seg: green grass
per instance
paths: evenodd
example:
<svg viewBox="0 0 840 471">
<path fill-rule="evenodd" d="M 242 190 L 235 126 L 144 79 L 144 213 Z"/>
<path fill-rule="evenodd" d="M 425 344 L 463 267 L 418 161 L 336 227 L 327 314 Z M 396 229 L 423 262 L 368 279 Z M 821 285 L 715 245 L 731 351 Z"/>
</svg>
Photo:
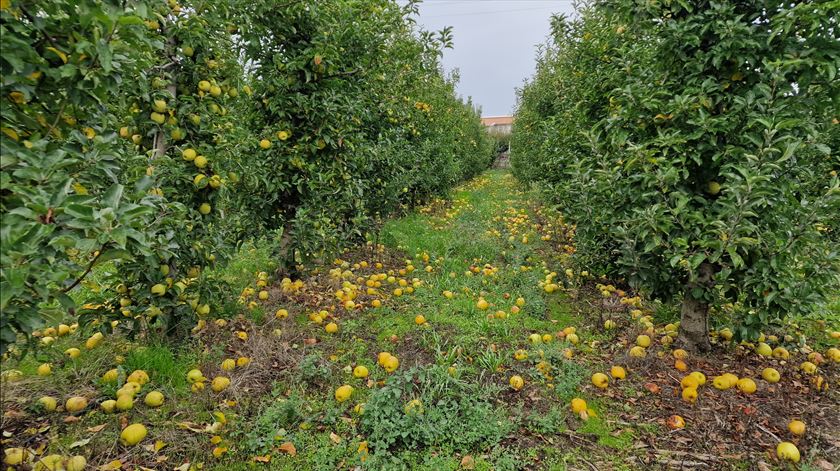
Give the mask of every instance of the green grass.
<svg viewBox="0 0 840 471">
<path fill-rule="evenodd" d="M 517 242 L 511 244 L 505 239 L 486 235 L 487 230 L 501 227 L 493 218 L 499 214 L 499 204 L 510 196 L 504 183 L 505 173 L 496 171 L 486 173 L 489 183 L 471 191 L 457 191 L 453 198 L 465 200 L 470 204 L 442 230 L 430 226 L 427 216 L 415 215 L 388 222 L 383 228 L 383 241 L 393 248 L 400 248 L 411 254 L 426 252 L 434 259 L 440 257 L 444 261 L 426 281 L 428 286 L 412 298 L 412 311 L 424 314 L 433 325 L 439 325 L 450 331 L 454 343 L 469 349 L 478 348 L 484 345 L 480 338 L 493 338 L 496 343 L 506 344 L 521 343 L 529 332 L 546 332 L 557 329 L 553 320 L 569 325 L 573 320 L 560 295 L 554 296 L 548 309 L 537 284 L 542 275 L 537 269 L 522 273 L 518 267 L 540 247 L 539 240 L 528 245 Z M 485 319 L 486 312 L 476 309 L 476 296 L 480 292 L 493 306 L 490 310 L 500 309 L 508 311 L 517 297 L 522 296 L 528 301 L 514 322 L 492 322 Z M 391 325 L 376 324 L 377 330 L 400 334 L 413 328 L 410 317 L 405 319 L 382 321 Z M 487 262 L 500 269 L 495 277 L 463 276 L 471 265 L 483 266 Z M 454 299 L 446 299 L 441 294 L 445 289 L 455 293 Z M 499 258 L 503 252 L 516 263 L 503 263 Z M 512 204 L 524 204 L 525 196 L 514 200 Z M 503 300 L 502 293 L 510 293 L 511 299 Z M 456 273 L 456 278 L 450 278 L 450 273 Z"/>
<path fill-rule="evenodd" d="M 596 436 L 599 444 L 616 450 L 627 450 L 632 446 L 633 438 L 633 434 L 628 431 L 622 431 L 618 433 L 614 433 L 616 430 L 612 427 L 601 417 L 594 417 L 584 422 L 583 426 L 577 430 L 577 433 L 584 434 L 590 434 Z"/>
<path fill-rule="evenodd" d="M 277 265 L 272 255 L 273 240 L 268 239 L 256 241 L 249 241 L 242 246 L 226 265 L 208 272 L 208 274 L 229 284 L 233 293 L 239 293 L 247 286 L 253 284 L 258 272 L 274 270 Z"/>
<path fill-rule="evenodd" d="M 150 345 L 133 349 L 126 355 L 123 367 L 128 373 L 135 370 L 144 370 L 149 372 L 151 380 L 161 387 L 179 394 L 186 394 L 190 388 L 184 372 L 194 368 L 198 360 L 193 352 L 186 350 L 181 352 L 177 355 L 168 346 L 160 345 Z"/>
</svg>

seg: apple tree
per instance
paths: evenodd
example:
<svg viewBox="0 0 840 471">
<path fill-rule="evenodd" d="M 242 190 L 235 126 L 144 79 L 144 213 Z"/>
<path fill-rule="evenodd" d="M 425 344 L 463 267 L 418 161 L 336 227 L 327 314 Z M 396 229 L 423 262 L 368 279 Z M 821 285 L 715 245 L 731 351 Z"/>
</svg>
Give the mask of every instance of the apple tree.
<svg viewBox="0 0 840 471">
<path fill-rule="evenodd" d="M 256 0 L 242 6 L 246 20 L 242 22 L 243 54 L 255 79 L 250 126 L 256 135 L 250 143 L 240 199 L 245 213 L 253 215 L 251 228 L 284 231 L 280 251 L 288 266 L 319 259 L 369 232 L 382 217 L 446 191 L 454 184 L 489 166 L 491 153 L 476 110 L 456 97 L 453 80 L 444 78 L 439 63 L 440 50 L 452 42 L 449 32 L 432 33 L 416 30 L 410 16 L 416 13 L 416 1 L 402 5 L 388 0 L 332 0 L 291 3 L 279 9 L 273 1 Z"/>
<path fill-rule="evenodd" d="M 167 212 L 159 214 L 151 256 L 119 261 L 106 281 L 110 289 L 103 293 L 103 303 L 110 306 L 110 318 L 129 320 L 135 332 L 149 325 L 170 332 L 210 313 L 218 304 L 223 283 L 205 280 L 204 268 L 225 260 L 235 242 L 229 239 L 221 221 L 230 188 L 239 181 L 238 174 L 225 169 L 234 165 L 239 147 L 238 140 L 248 133 L 238 124 L 241 98 L 250 91 L 235 53 L 233 38 L 236 29 L 232 2 L 188 1 L 157 3 L 150 10 L 147 35 L 156 47 L 146 54 L 150 65 L 125 82 L 112 104 L 122 118 L 118 126 L 122 146 L 146 165 L 144 178 L 158 196 L 168 202 Z M 88 317 L 97 318 L 103 311 L 98 308 Z M 153 286 L 164 287 L 164 292 L 151 292 Z"/>
<path fill-rule="evenodd" d="M 130 333 L 153 331 L 173 332 L 198 318 L 197 329 L 224 295 L 224 282 L 205 269 L 225 260 L 242 241 L 280 233 L 281 251 L 289 265 L 316 259 L 366 235 L 382 217 L 426 200 L 490 165 L 491 152 L 476 109 L 455 96 L 455 77 L 444 77 L 439 64 L 441 50 L 451 44 L 451 32 L 430 33 L 419 30 L 410 17 L 417 13 L 416 2 L 337 0 L 290 2 L 227 0 L 142 1 L 88 0 L 4 0 L 0 5 L 0 74 L 0 203 L 3 224 L 0 233 L 0 336 L 3 348 L 49 321 L 70 317 L 105 332 L 116 325 Z"/>
<path fill-rule="evenodd" d="M 112 325 L 100 321 L 108 317 L 130 320 L 138 328 L 159 317 L 178 319 L 180 311 L 193 311 L 201 305 L 194 280 L 221 253 L 218 201 L 225 185 L 238 177 L 219 170 L 235 151 L 239 128 L 231 130 L 233 118 L 225 118 L 240 89 L 243 76 L 231 46 L 229 2 L 206 3 L 77 1 L 34 2 L 6 1 L 0 14 L 3 52 L 2 60 L 0 194 L 4 224 L 0 236 L 0 292 L 2 349 L 15 342 L 17 333 L 30 334 L 48 319 L 59 320 L 67 311 L 106 330 Z M 82 307 L 76 305 L 76 291 L 90 285 Z M 96 270 L 98 283 L 89 285 L 86 278 Z M 203 159 L 187 159 L 194 152 Z"/>
<path fill-rule="evenodd" d="M 625 39 L 614 53 L 605 48 L 592 72 L 614 78 L 614 88 L 606 94 L 572 94 L 578 105 L 567 104 L 564 94 L 554 98 L 566 108 L 600 106 L 596 123 L 575 130 L 588 147 L 585 151 L 550 136 L 559 161 L 552 186 L 563 187 L 558 199 L 570 221 L 578 226 L 578 247 L 582 255 L 599 253 L 611 271 L 652 296 L 681 302 L 680 340 L 689 350 L 708 350 L 709 308 L 731 305 L 740 336 L 747 337 L 787 314 L 812 311 L 830 291 L 837 292 L 840 257 L 836 244 L 840 221 L 840 162 L 837 143 L 840 84 L 836 76 L 840 62 L 836 2 L 637 2 L 629 0 L 604 0 L 588 11 L 597 24 L 613 24 Z M 562 45 L 568 51 L 585 50 L 592 38 L 584 31 Z M 586 193 L 586 207 L 573 200 L 574 192 Z"/>
<path fill-rule="evenodd" d="M 148 192 L 149 186 L 141 176 L 143 165 L 115 145 L 117 117 L 107 105 L 123 80 L 150 65 L 143 61 L 142 52 L 154 48 L 147 35 L 145 4 L 130 1 L 125 5 L 90 0 L 38 2 L 12 0 L 0 9 L 0 39 L 2 46 L 0 97 L 0 208 L 3 212 L 0 240 L 0 310 L 0 349 L 5 350 L 16 338 L 16 332 L 27 334 L 42 326 L 45 318 L 76 308 L 70 294 L 98 264 L 149 255 L 155 215 L 163 208 L 161 198 Z"/>
</svg>

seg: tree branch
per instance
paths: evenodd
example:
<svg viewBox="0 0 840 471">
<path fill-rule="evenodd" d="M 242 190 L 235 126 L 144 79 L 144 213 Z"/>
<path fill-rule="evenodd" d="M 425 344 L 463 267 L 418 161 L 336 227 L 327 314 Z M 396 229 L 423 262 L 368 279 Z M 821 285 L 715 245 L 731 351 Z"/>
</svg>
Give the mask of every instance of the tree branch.
<svg viewBox="0 0 840 471">
<path fill-rule="evenodd" d="M 67 97 L 65 96 L 62 101 L 62 103 L 54 121 L 49 128 L 45 134 L 45 137 L 49 137 L 58 124 L 59 120 L 60 120 L 67 103 Z"/>
<path fill-rule="evenodd" d="M 49 35 L 45 30 L 41 30 L 41 32 L 51 45 L 57 49 L 59 48 L 56 42 L 53 37 Z M 36 25 L 36 22 L 33 16 L 21 6 L 20 10 L 27 19 L 34 25 Z"/>
<path fill-rule="evenodd" d="M 323 76 L 322 79 L 327 79 L 336 77 L 349 76 L 355 75 L 357 73 L 361 72 L 361 69 L 352 69 L 354 70 L 345 71 Z"/>
<path fill-rule="evenodd" d="M 106 242 L 100 249 L 97 254 L 90 262 L 86 269 L 71 285 L 61 291 L 64 293 L 66 293 L 74 288 L 91 272 L 97 261 L 104 251 L 108 244 Z"/>
</svg>

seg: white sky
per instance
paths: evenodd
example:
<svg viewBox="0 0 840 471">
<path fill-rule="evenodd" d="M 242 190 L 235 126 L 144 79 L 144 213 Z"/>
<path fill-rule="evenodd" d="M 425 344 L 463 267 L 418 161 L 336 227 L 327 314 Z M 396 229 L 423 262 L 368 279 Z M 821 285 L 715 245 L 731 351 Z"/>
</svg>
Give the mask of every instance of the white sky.
<svg viewBox="0 0 840 471">
<path fill-rule="evenodd" d="M 565 13 L 569 16 L 574 10 L 571 0 L 425 0 L 419 5 L 420 15 L 418 22 L 425 30 L 437 31 L 447 26 L 453 26 L 454 49 L 446 50 L 443 57 L 443 64 L 447 73 L 456 67 L 460 72 L 459 93 L 465 97 L 472 96 L 474 104 L 481 106 L 483 116 L 505 115 L 512 114 L 515 103 L 515 89 L 521 86 L 524 80 L 533 74 L 537 45 L 543 43 L 549 34 L 549 22 L 551 13 Z"/>
</svg>

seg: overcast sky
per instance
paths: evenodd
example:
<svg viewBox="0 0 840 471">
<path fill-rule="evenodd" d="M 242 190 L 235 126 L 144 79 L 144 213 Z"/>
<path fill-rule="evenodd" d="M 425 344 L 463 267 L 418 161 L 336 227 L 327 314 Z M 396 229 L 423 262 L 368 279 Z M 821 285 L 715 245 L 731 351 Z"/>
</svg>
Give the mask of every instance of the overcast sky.
<svg viewBox="0 0 840 471">
<path fill-rule="evenodd" d="M 481 107 L 483 116 L 507 115 L 513 112 L 515 101 L 515 89 L 521 86 L 524 80 L 532 75 L 535 65 L 536 46 L 544 42 L 549 32 L 549 20 L 552 13 L 573 13 L 573 8 L 571 0 L 425 0 L 420 5 L 419 24 L 425 29 L 435 31 L 451 25 L 454 30 L 454 49 L 446 50 L 443 57 L 444 68 L 448 72 L 456 67 L 460 72 L 459 94 L 473 97 L 473 102 Z"/>
</svg>

